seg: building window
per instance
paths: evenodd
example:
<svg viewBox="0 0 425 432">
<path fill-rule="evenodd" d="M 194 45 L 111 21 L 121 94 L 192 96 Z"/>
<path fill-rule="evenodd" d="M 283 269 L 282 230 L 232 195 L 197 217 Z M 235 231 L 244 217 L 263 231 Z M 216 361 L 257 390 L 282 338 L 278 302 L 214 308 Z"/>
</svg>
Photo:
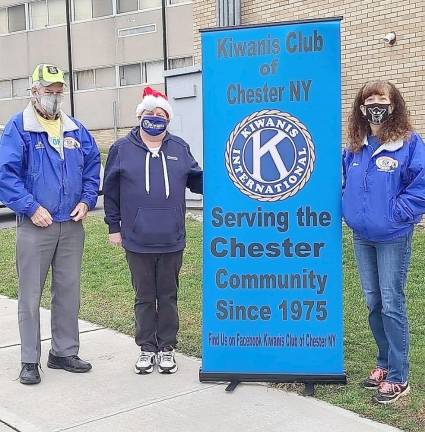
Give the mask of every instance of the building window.
<svg viewBox="0 0 425 432">
<path fill-rule="evenodd" d="M 45 28 L 48 23 L 48 17 L 46 1 L 43 0 L 31 3 L 30 2 L 31 29 L 38 29 Z"/>
<path fill-rule="evenodd" d="M 92 0 L 74 0 L 74 21 L 88 20 L 92 18 Z"/>
<path fill-rule="evenodd" d="M 65 0 L 48 0 L 47 4 L 48 8 L 48 25 L 58 25 L 66 23 L 66 5 Z"/>
<path fill-rule="evenodd" d="M 129 65 L 119 66 L 120 86 L 124 86 L 135 85 L 141 84 L 142 80 L 141 73 L 141 64 L 133 64 Z"/>
<path fill-rule="evenodd" d="M 117 13 L 123 13 L 137 11 L 138 9 L 138 0 L 117 0 Z"/>
<path fill-rule="evenodd" d="M 20 79 L 16 79 L 12 80 L 12 97 L 25 97 L 29 95 L 29 79 L 27 78 L 24 78 Z"/>
<path fill-rule="evenodd" d="M 156 27 L 155 23 L 150 25 L 144 25 L 142 26 L 123 29 L 118 30 L 118 35 L 119 37 L 123 37 L 134 36 L 147 33 L 151 33 L 156 32 Z"/>
<path fill-rule="evenodd" d="M 0 99 L 6 98 L 10 98 L 11 96 L 11 81 L 7 80 L 2 80 L 4 81 L 0 81 Z"/>
<path fill-rule="evenodd" d="M 0 11 L 0 34 L 4 34 L 8 33 L 8 18 L 7 9 L 5 8 L 1 8 Z"/>
<path fill-rule="evenodd" d="M 181 58 L 173 58 L 169 59 L 168 64 L 169 69 L 176 69 L 186 67 L 193 66 L 193 57 L 183 57 Z"/>
<path fill-rule="evenodd" d="M 10 33 L 19 31 L 26 30 L 26 20 L 25 5 L 19 5 L 11 7 L 7 8 L 8 16 L 8 30 Z"/>
<path fill-rule="evenodd" d="M 183 3 L 187 3 L 190 1 L 186 0 L 167 0 L 167 5 L 169 5 L 169 6 Z"/>
<path fill-rule="evenodd" d="M 139 9 L 142 10 L 147 9 L 160 8 L 162 5 L 162 0 L 139 0 Z"/>
<path fill-rule="evenodd" d="M 156 84 L 163 83 L 164 81 L 164 68 L 163 70 L 164 62 L 162 61 L 155 61 L 153 62 L 148 62 L 144 63 L 144 74 L 145 82 L 151 84 Z"/>
<path fill-rule="evenodd" d="M 97 18 L 100 17 L 113 15 L 113 5 L 112 0 L 93 0 L 93 18 Z"/>
<path fill-rule="evenodd" d="M 108 67 L 104 68 L 100 68 L 95 70 L 95 84 L 96 88 L 103 88 L 114 87 L 116 86 L 116 82 L 115 67 Z"/>
<path fill-rule="evenodd" d="M 77 90 L 86 90 L 93 89 L 94 87 L 94 74 L 93 70 L 88 70 L 84 71 L 80 71 L 76 72 L 75 77 L 76 77 L 75 88 Z"/>
<path fill-rule="evenodd" d="M 112 0 L 74 0 L 74 21 L 88 20 L 94 18 L 96 18 L 113 15 L 113 5 Z"/>
</svg>

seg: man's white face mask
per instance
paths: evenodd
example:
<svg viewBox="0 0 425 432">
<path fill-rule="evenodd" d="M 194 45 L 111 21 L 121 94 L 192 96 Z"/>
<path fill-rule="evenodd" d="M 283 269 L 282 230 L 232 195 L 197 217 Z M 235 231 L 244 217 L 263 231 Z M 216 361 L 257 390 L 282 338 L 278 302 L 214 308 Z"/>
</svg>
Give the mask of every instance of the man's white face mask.
<svg viewBox="0 0 425 432">
<path fill-rule="evenodd" d="M 42 110 L 49 116 L 53 117 L 57 115 L 60 111 L 63 100 L 63 94 L 45 94 L 41 95 L 37 95 L 36 99 Z"/>
</svg>

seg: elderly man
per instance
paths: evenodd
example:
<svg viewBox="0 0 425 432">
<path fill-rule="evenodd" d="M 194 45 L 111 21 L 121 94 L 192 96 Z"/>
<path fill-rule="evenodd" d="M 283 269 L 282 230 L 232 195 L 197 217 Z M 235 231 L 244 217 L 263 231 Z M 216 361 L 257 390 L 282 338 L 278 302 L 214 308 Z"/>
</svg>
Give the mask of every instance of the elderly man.
<svg viewBox="0 0 425 432">
<path fill-rule="evenodd" d="M 89 209 L 95 208 L 99 187 L 100 155 L 94 139 L 81 123 L 65 114 L 61 109 L 65 81 L 63 72 L 54 65 L 41 64 L 34 68 L 31 101 L 24 111 L 13 116 L 6 126 L 0 142 L 0 200 L 17 213 L 17 267 L 19 279 L 18 311 L 22 367 L 19 381 L 24 384 L 36 384 L 40 382 L 39 365 L 41 352 L 40 333 L 40 299 L 49 268 L 52 272 L 51 328 L 52 340 L 47 367 L 74 372 L 88 372 L 92 366 L 78 357 L 79 342 L 78 316 L 80 300 L 80 277 L 84 238 L 83 221 Z"/>
</svg>

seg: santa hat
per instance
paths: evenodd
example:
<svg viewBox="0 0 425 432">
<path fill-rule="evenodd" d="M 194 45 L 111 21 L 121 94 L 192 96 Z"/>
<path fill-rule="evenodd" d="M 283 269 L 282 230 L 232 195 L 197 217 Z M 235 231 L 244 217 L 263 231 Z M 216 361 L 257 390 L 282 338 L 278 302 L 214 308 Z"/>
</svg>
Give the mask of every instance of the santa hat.
<svg viewBox="0 0 425 432">
<path fill-rule="evenodd" d="M 146 110 L 152 111 L 156 108 L 160 108 L 164 110 L 167 114 L 169 120 L 171 120 L 173 116 L 173 111 L 171 105 L 169 104 L 167 96 L 158 91 L 155 90 L 150 87 L 145 87 L 143 94 L 143 98 L 141 103 L 137 106 L 136 111 L 136 116 L 141 116 L 142 112 Z"/>
</svg>

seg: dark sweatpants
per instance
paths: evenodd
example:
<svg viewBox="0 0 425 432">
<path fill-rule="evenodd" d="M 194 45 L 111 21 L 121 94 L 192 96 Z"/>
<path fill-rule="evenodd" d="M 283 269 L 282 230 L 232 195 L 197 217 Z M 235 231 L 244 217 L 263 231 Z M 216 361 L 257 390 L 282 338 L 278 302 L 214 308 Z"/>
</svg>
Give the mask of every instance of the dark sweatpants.
<svg viewBox="0 0 425 432">
<path fill-rule="evenodd" d="M 135 253 L 127 250 L 126 255 L 132 277 L 132 282 L 135 292 L 135 312 L 136 328 L 135 341 L 142 351 L 158 352 L 167 347 L 175 347 L 177 343 L 177 334 L 179 326 L 177 303 L 178 275 L 182 264 L 183 251 L 168 253 Z"/>
</svg>

